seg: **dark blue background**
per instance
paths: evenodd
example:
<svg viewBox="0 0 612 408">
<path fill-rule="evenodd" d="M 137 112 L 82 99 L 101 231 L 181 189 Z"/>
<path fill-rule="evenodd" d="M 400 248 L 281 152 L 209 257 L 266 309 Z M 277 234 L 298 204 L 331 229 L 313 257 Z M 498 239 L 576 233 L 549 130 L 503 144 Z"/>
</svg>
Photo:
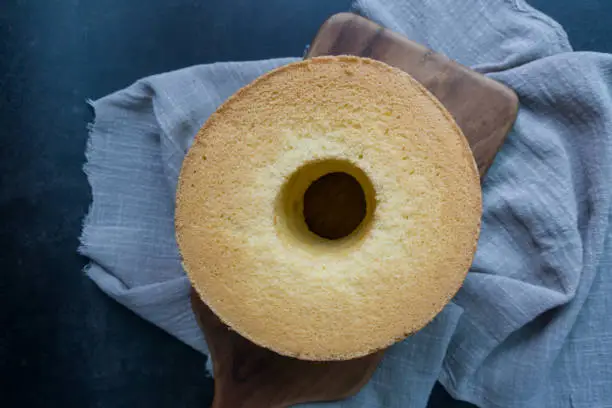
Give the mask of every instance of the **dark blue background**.
<svg viewBox="0 0 612 408">
<path fill-rule="evenodd" d="M 0 210 L 2 215 L 0 235 L 0 406 L 12 407 L 207 407 L 212 399 L 212 381 L 204 375 L 205 358 L 104 296 L 81 272 L 86 260 L 76 254 L 81 223 L 92 196 L 81 168 L 86 139 L 85 125 L 93 118 L 84 100 L 101 96 L 130 84 L 140 77 L 191 65 L 217 61 L 257 59 L 284 56 L 299 56 L 327 16 L 347 9 L 351 0 L 104 0 L 1 0 L 0 11 Z M 608 0 L 535 0 L 531 2 L 563 23 L 576 49 L 612 52 L 612 3 Z M 430 406 L 449 407 L 449 396 L 437 386 Z"/>
</svg>

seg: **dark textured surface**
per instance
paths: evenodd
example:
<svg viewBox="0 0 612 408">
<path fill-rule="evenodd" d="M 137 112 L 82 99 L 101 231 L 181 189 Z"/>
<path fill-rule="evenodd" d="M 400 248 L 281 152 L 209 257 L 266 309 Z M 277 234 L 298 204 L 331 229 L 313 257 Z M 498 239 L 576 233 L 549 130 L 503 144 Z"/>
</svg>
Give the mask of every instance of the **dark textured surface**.
<svg viewBox="0 0 612 408">
<path fill-rule="evenodd" d="M 597 51 L 601 52 L 612 53 L 612 1 L 608 0 L 528 0 L 528 3 L 551 16 L 561 24 L 568 34 L 571 44 L 576 51 Z"/>
<path fill-rule="evenodd" d="M 109 0 L 97 2 L 92 0 L 2 0 L 0 7 L 0 205 L 2 220 L 0 227 L 0 303 L 4 309 L 0 316 L 0 405 L 10 407 L 173 407 L 207 407 L 212 397 L 212 381 L 204 377 L 205 358 L 105 297 L 80 271 L 86 261 L 75 254 L 81 222 L 90 200 L 89 188 L 81 169 L 86 138 L 85 125 L 92 117 L 83 100 L 97 98 L 131 83 L 139 77 L 199 63 L 300 55 L 326 16 L 348 9 L 349 0 L 207 0 Z M 605 0 L 533 0 L 534 4 L 563 22 L 575 48 L 612 52 L 612 2 Z M 449 397 L 438 387 L 434 393 L 432 406 L 448 407 Z"/>
</svg>

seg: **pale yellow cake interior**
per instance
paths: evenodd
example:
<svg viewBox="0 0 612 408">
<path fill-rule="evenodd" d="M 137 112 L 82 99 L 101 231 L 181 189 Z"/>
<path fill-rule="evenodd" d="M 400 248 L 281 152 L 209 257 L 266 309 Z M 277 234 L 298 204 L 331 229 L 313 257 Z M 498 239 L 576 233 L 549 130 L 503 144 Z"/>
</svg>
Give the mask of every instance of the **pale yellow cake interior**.
<svg viewBox="0 0 612 408">
<path fill-rule="evenodd" d="M 230 98 L 202 127 L 184 161 L 177 193 L 176 226 L 178 242 L 186 272 L 200 296 L 226 324 L 255 343 L 285 355 L 314 360 L 346 359 L 361 356 L 385 347 L 424 327 L 444 306 L 461 286 L 472 260 L 478 236 L 481 213 L 481 196 L 478 171 L 465 137 L 441 104 L 408 74 L 375 61 L 353 57 L 323 57 L 292 64 L 266 74 Z M 312 184 L 329 174 L 344 174 L 358 181 L 364 198 L 363 218 L 351 233 L 336 239 L 328 239 L 312 231 L 305 219 L 304 196 Z"/>
</svg>

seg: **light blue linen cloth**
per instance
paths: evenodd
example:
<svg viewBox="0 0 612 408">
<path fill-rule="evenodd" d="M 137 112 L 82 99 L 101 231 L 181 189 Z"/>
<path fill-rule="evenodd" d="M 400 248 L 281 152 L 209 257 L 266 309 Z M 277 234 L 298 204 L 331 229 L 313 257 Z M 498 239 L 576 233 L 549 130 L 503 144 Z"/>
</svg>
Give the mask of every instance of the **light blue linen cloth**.
<svg viewBox="0 0 612 408">
<path fill-rule="evenodd" d="M 612 243 L 610 231 L 612 176 L 612 55 L 573 52 L 559 24 L 519 0 L 405 0 L 357 0 L 353 8 L 372 19 L 512 87 L 521 98 L 518 120 L 483 183 L 484 212 L 481 237 L 475 260 L 464 285 L 451 304 L 426 328 L 390 349 L 373 378 L 355 398 L 316 407 L 425 407 L 434 383 L 439 380 L 453 396 L 482 407 L 587 408 L 612 407 Z M 85 169 L 93 190 L 93 203 L 84 225 L 80 252 L 92 259 L 86 273 L 111 297 L 198 350 L 208 352 L 188 303 L 189 284 L 180 265 L 173 227 L 174 197 L 181 162 L 197 130 L 219 104 L 242 86 L 269 70 L 296 58 L 262 61 L 220 63 L 193 67 L 140 80 L 128 88 L 93 102 L 97 119 L 91 130 Z"/>
</svg>

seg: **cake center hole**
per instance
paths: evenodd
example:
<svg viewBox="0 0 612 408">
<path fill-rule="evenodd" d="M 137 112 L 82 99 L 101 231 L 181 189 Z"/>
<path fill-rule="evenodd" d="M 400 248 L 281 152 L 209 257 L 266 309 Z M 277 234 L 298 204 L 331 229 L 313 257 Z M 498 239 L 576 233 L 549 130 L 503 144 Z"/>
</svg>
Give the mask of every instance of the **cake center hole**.
<svg viewBox="0 0 612 408">
<path fill-rule="evenodd" d="M 314 181 L 308 188 L 304 194 L 303 203 L 303 214 L 306 224 L 311 232 L 323 238 L 334 240 L 346 237 L 352 233 L 359 226 L 366 216 L 367 206 L 365 193 L 360 183 L 352 176 L 343 172 L 331 172 Z"/>
</svg>

